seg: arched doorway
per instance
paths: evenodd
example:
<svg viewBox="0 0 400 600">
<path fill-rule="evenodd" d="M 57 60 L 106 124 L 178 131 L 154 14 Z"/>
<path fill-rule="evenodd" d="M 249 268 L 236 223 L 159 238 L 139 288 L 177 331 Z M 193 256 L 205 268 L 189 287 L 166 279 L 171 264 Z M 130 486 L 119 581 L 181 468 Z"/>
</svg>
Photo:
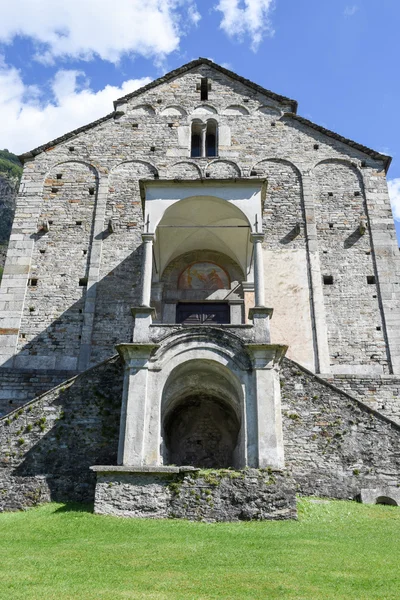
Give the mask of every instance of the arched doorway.
<svg viewBox="0 0 400 600">
<path fill-rule="evenodd" d="M 162 403 L 163 464 L 188 465 L 206 468 L 240 467 L 244 461 L 243 455 L 243 444 L 241 427 L 242 421 L 242 402 L 240 396 L 240 390 L 233 374 L 221 364 L 207 360 L 189 360 L 175 368 L 169 377 L 164 389 Z"/>
<path fill-rule="evenodd" d="M 202 393 L 188 396 L 180 401 L 178 405 L 171 411 L 164 424 L 165 440 L 169 455 L 170 463 L 178 465 L 190 465 L 206 468 L 225 468 L 233 466 L 234 460 L 234 451 L 236 446 L 239 429 L 239 422 L 232 408 L 223 400 L 214 396 Z"/>
</svg>

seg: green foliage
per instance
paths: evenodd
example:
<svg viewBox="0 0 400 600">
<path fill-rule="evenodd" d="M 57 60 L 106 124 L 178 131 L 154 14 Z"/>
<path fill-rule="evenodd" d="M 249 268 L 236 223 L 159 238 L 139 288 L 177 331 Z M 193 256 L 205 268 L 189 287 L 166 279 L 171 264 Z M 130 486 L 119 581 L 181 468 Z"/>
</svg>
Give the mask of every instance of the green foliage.
<svg viewBox="0 0 400 600">
<path fill-rule="evenodd" d="M 0 151 L 0 173 L 6 174 L 7 176 L 16 178 L 20 179 L 22 172 L 22 166 L 17 156 L 5 149 Z"/>
<path fill-rule="evenodd" d="M 399 565 L 400 508 L 388 506 L 368 506 L 352 502 L 303 499 L 299 501 L 299 520 L 277 522 L 203 523 L 180 520 L 124 519 L 92 515 L 90 508 L 77 505 L 51 504 L 21 512 L 0 514 L 0 555 L 1 573 L 0 600 L 26 600 L 49 599 L 68 600 L 73 597 L 82 600 L 219 600 L 271 600 L 283 598 L 287 600 L 396 600 L 399 596 Z"/>
</svg>

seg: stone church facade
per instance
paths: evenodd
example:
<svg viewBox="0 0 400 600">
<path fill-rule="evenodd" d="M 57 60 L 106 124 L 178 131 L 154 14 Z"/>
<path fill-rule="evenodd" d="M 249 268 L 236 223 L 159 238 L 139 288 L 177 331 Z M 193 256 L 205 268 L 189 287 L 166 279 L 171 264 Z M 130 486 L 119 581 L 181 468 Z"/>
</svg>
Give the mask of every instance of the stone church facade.
<svg viewBox="0 0 400 600">
<path fill-rule="evenodd" d="M 4 416 L 0 422 L 5 509 L 51 498 L 91 499 L 97 475 L 96 510 L 116 514 L 208 518 L 283 518 L 294 515 L 294 491 L 340 497 L 388 498 L 398 502 L 400 398 L 400 323 L 399 254 L 385 177 L 391 159 L 297 116 L 297 102 L 267 90 L 205 59 L 198 59 L 114 103 L 114 113 L 22 156 L 24 168 L 0 294 L 0 404 Z M 228 470 L 211 482 L 197 467 Z M 191 496 L 201 498 L 194 508 Z"/>
</svg>

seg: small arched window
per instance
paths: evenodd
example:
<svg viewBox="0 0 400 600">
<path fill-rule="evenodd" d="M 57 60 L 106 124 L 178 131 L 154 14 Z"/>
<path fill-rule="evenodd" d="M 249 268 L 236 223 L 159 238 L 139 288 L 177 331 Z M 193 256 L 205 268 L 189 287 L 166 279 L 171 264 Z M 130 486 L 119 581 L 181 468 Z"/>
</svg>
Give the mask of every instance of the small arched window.
<svg viewBox="0 0 400 600">
<path fill-rule="evenodd" d="M 192 122 L 191 141 L 191 157 L 202 157 L 202 131 L 203 127 L 202 123 L 197 121 Z"/>
<path fill-rule="evenodd" d="M 205 124 L 199 121 L 193 121 L 191 128 L 191 157 L 213 157 L 217 156 L 217 142 L 218 138 L 217 133 L 217 124 L 215 120 L 210 120 Z"/>
<path fill-rule="evenodd" d="M 206 157 L 213 157 L 217 156 L 217 125 L 215 121 L 211 120 L 207 121 L 206 136 Z"/>
</svg>

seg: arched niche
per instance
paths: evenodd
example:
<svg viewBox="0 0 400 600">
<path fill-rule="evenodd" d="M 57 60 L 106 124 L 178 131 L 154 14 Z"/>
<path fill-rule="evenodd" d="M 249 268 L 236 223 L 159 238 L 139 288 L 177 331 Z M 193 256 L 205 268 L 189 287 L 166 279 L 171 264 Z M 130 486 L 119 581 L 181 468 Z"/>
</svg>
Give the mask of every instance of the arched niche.
<svg viewBox="0 0 400 600">
<path fill-rule="evenodd" d="M 43 356 L 63 364 L 69 369 L 76 369 L 81 342 L 80 338 L 83 321 L 83 312 L 86 290 L 85 282 L 87 277 L 98 183 L 97 170 L 92 166 L 80 161 L 67 161 L 53 166 L 47 174 L 44 182 L 41 209 L 39 217 L 38 228 L 32 255 L 36 285 L 26 287 L 25 308 L 21 323 L 25 336 L 19 340 L 18 350 L 28 354 Z M 30 312 L 28 307 L 33 307 L 34 311 Z M 41 300 L 37 302 L 39 293 Z"/>
<path fill-rule="evenodd" d="M 157 169 L 151 163 L 144 161 L 134 160 L 121 163 L 113 168 L 109 175 L 109 185 L 106 210 L 105 223 L 105 229 L 110 219 L 117 222 L 120 227 L 127 226 L 130 222 L 140 223 L 142 220 L 142 216 L 139 183 L 139 179 L 153 179 L 158 173 Z"/>
<path fill-rule="evenodd" d="M 368 282 L 367 276 L 375 276 L 375 267 L 371 245 L 370 231 L 367 225 L 367 211 L 361 174 L 357 168 L 348 160 L 326 159 L 315 166 L 312 173 L 314 181 L 314 206 L 321 271 L 322 275 L 330 276 L 333 284 L 323 286 L 331 367 L 332 373 L 341 373 L 350 363 L 356 372 L 372 372 L 376 374 L 389 372 L 389 357 L 386 351 L 383 323 L 376 291 Z M 363 335 L 361 349 L 359 333 L 362 329 Z M 362 222 L 365 229 L 359 228 Z M 347 302 L 351 297 L 351 305 Z"/>
<path fill-rule="evenodd" d="M 227 116 L 250 115 L 249 114 L 249 112 L 247 108 L 243 106 L 239 105 L 229 105 L 224 109 L 223 114 Z"/>
<path fill-rule="evenodd" d="M 241 172 L 240 168 L 237 164 L 232 161 L 222 160 L 216 160 L 211 163 L 207 166 L 206 173 L 211 178 L 224 179 L 241 178 Z"/>
<path fill-rule="evenodd" d="M 267 178 L 267 190 L 264 208 L 265 246 L 272 249 L 285 247 L 292 249 L 305 247 L 304 222 L 304 210 L 301 178 L 298 169 L 291 163 L 283 159 L 270 158 L 260 161 L 253 166 L 251 172 L 262 178 Z M 268 213 L 268 218 L 265 217 Z"/>
<path fill-rule="evenodd" d="M 193 116 L 204 115 L 217 114 L 217 110 L 212 106 L 210 105 L 204 104 L 202 105 L 197 107 L 193 110 L 192 114 Z"/>
<path fill-rule="evenodd" d="M 172 178 L 181 179 L 197 179 L 201 177 L 201 171 L 199 167 L 195 164 L 191 162 L 186 161 L 177 163 L 170 168 L 169 173 Z"/>
<path fill-rule="evenodd" d="M 398 504 L 393 498 L 386 496 L 379 496 L 376 500 L 376 502 L 374 503 L 381 505 L 398 506 Z"/>
<path fill-rule="evenodd" d="M 182 117 L 187 115 L 186 111 L 183 107 L 175 105 L 170 105 L 161 110 L 160 113 L 161 116 L 169 116 Z"/>
<path fill-rule="evenodd" d="M 242 413 L 243 399 L 240 384 L 235 375 L 225 366 L 213 360 L 193 359 L 184 362 L 173 369 L 169 376 L 162 393 L 161 418 L 162 450 L 164 464 L 189 465 L 207 468 L 222 468 L 233 467 L 240 468 L 244 462 L 243 453 L 244 443 L 242 425 Z"/>
<path fill-rule="evenodd" d="M 273 117 L 278 117 L 282 114 L 281 113 L 277 108 L 271 106 L 265 105 L 263 106 L 262 106 L 257 109 L 255 114 L 258 114 Z"/>
<path fill-rule="evenodd" d="M 149 104 L 142 104 L 134 106 L 133 106 L 129 108 L 128 112 L 132 115 L 148 115 L 152 116 L 156 114 L 154 108 Z"/>
</svg>

